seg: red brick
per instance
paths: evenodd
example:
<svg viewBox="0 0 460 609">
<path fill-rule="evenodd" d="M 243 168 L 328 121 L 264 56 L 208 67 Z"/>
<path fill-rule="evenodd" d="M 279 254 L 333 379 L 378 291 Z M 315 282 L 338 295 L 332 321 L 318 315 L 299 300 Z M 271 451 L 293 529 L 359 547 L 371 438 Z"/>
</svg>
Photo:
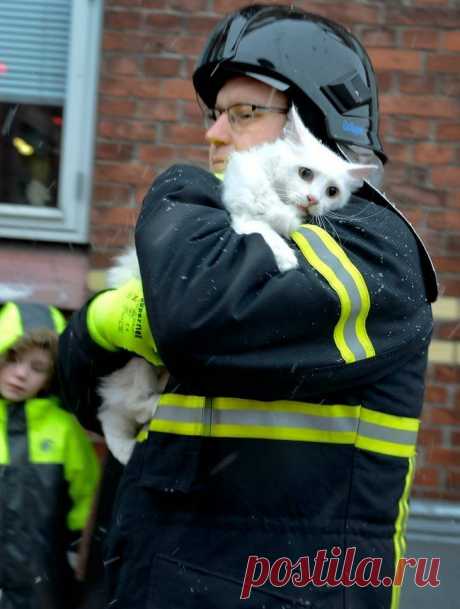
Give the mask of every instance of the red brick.
<svg viewBox="0 0 460 609">
<path fill-rule="evenodd" d="M 391 72 L 387 71 L 378 71 L 376 73 L 378 88 L 380 94 L 385 93 L 389 93 L 393 91 L 395 83 L 396 75 Z"/>
<path fill-rule="evenodd" d="M 443 32 L 441 46 L 446 49 L 452 51 L 460 51 L 460 31 L 453 31 L 451 32 Z"/>
<path fill-rule="evenodd" d="M 129 10 L 113 10 L 109 9 L 105 11 L 104 18 L 105 22 L 104 25 L 105 29 L 132 29 L 136 30 L 140 28 L 142 24 L 143 17 L 142 13 Z"/>
<path fill-rule="evenodd" d="M 460 210 L 444 210 L 439 212 L 430 212 L 428 215 L 428 226 L 435 229 L 449 229 L 451 230 L 460 229 Z M 460 272 L 460 258 L 458 264 L 458 269 Z"/>
<path fill-rule="evenodd" d="M 190 33 L 203 33 L 209 35 L 214 28 L 220 20 L 220 17 L 195 16 L 187 18 L 187 31 Z"/>
<path fill-rule="evenodd" d="M 454 234 L 445 234 L 445 246 L 447 255 L 460 255 L 460 235 L 458 231 Z"/>
<path fill-rule="evenodd" d="M 114 98 L 115 99 L 110 99 L 105 96 L 101 98 L 99 105 L 99 116 L 105 116 L 103 115 L 114 116 L 121 116 L 130 117 L 134 116 L 136 109 L 137 102 L 133 100 Z"/>
<path fill-rule="evenodd" d="M 460 171 L 458 167 L 436 167 L 431 170 L 432 180 L 433 186 L 437 186 L 441 188 L 456 188 L 460 187 Z"/>
<path fill-rule="evenodd" d="M 180 99 L 191 100 L 196 99 L 195 92 L 191 81 L 179 79 L 167 79 L 162 82 L 162 88 L 161 97 L 166 98 Z"/>
<path fill-rule="evenodd" d="M 396 115 L 393 120 L 393 127 L 392 131 L 393 135 L 399 139 L 422 139 L 426 140 L 431 128 L 431 121 L 424 119 L 418 119 L 400 118 Z"/>
<path fill-rule="evenodd" d="M 103 51 L 124 51 L 128 53 L 134 53 L 148 51 L 152 52 L 151 45 L 151 36 L 141 34 L 137 32 L 135 35 L 131 34 L 123 34 L 122 32 L 114 31 L 105 31 L 103 35 Z"/>
<path fill-rule="evenodd" d="M 440 89 L 443 95 L 457 98 L 460 97 L 460 79 L 456 78 L 452 75 L 445 75 L 443 80 L 439 78 L 440 84 Z"/>
<path fill-rule="evenodd" d="M 442 386 L 436 385 L 427 385 L 425 392 L 425 401 L 431 403 L 445 404 L 448 397 L 446 388 Z"/>
<path fill-rule="evenodd" d="M 176 121 L 178 115 L 176 103 L 170 100 L 169 101 L 163 100 L 151 100 L 147 101 L 139 101 L 136 115 L 138 118 L 142 118 L 163 121 Z"/>
<path fill-rule="evenodd" d="M 403 113 L 410 116 L 422 116 L 430 118 L 436 117 L 452 119 L 455 116 L 460 116 L 460 105 L 454 100 L 440 98 L 435 96 L 427 96 L 423 97 L 404 95 L 386 95 L 381 95 L 381 109 L 384 113 L 400 115 Z"/>
<path fill-rule="evenodd" d="M 156 57 L 149 57 L 144 59 L 143 66 L 143 70 L 146 75 L 150 77 L 153 76 L 157 78 L 159 77 L 168 76 L 170 77 L 179 75 L 181 60 L 172 58 Z"/>
<path fill-rule="evenodd" d="M 415 71 L 420 72 L 422 68 L 422 53 L 417 51 L 407 50 L 400 50 L 381 48 L 366 48 L 370 56 L 375 69 L 377 70 L 402 71 Z"/>
<path fill-rule="evenodd" d="M 138 152 L 139 160 L 140 160 L 146 163 L 166 163 L 164 162 L 171 163 L 176 160 L 178 156 L 178 152 L 176 146 L 157 146 L 141 145 Z"/>
<path fill-rule="evenodd" d="M 164 48 L 164 51 L 177 54 L 196 57 L 200 54 L 207 40 L 207 36 L 191 35 L 182 34 L 182 35 L 173 37 Z"/>
<path fill-rule="evenodd" d="M 435 468 L 423 467 L 417 469 L 415 473 L 414 480 L 414 484 L 425 486 L 433 487 L 438 485 L 439 481 L 439 471 Z"/>
<path fill-rule="evenodd" d="M 450 54 L 435 54 L 427 57 L 427 70 L 438 73 L 440 72 L 453 73 L 460 74 L 460 63 L 458 55 Z"/>
<path fill-rule="evenodd" d="M 134 140 L 155 141 L 155 127 L 150 123 L 138 121 L 129 121 L 125 120 L 121 121 L 115 121 L 107 119 L 99 121 L 99 137 L 118 138 L 128 140 Z"/>
<path fill-rule="evenodd" d="M 392 184 L 396 184 L 407 183 L 407 166 L 400 163 L 398 164 L 391 164 L 391 162 L 385 167 L 385 184 L 387 188 Z"/>
<path fill-rule="evenodd" d="M 450 425 L 456 426 L 460 424 L 460 417 L 457 412 L 448 408 L 433 408 L 431 413 L 430 420 L 431 424 L 435 424 L 443 426 Z"/>
<path fill-rule="evenodd" d="M 399 80 L 399 88 L 401 93 L 408 94 L 435 94 L 437 82 L 434 77 L 428 77 L 425 75 L 421 76 L 409 74 L 401 74 Z"/>
<path fill-rule="evenodd" d="M 109 160 L 131 160 L 133 153 L 133 146 L 127 144 L 107 142 L 98 142 L 96 149 L 96 159 Z"/>
<path fill-rule="evenodd" d="M 163 141 L 165 142 L 177 144 L 203 144 L 204 140 L 204 129 L 196 126 L 180 125 L 171 125 L 167 126 L 165 125 L 163 133 Z"/>
<path fill-rule="evenodd" d="M 415 5 L 432 7 L 435 6 L 442 6 L 446 7 L 449 6 L 449 0 L 413 0 L 413 4 Z"/>
<path fill-rule="evenodd" d="M 366 29 L 361 32 L 360 40 L 366 48 L 371 47 L 396 47 L 396 32 L 391 29 L 387 29 L 383 28 L 371 29 Z"/>
<path fill-rule="evenodd" d="M 186 3 L 182 0 L 169 0 L 169 8 L 173 10 L 181 11 L 186 12 L 197 12 L 206 11 L 208 7 L 208 0 L 186 0 Z"/>
<path fill-rule="evenodd" d="M 435 207 L 441 204 L 443 200 L 443 195 L 437 190 L 431 190 L 403 184 L 392 186 L 391 193 L 398 205 L 410 205 L 414 204 L 420 206 L 431 206 Z"/>
<path fill-rule="evenodd" d="M 415 27 L 426 26 L 434 30 L 445 27 L 450 29 L 454 29 L 460 25 L 460 14 L 454 9 L 434 7 L 427 8 L 423 7 L 419 8 L 395 6 L 388 6 L 386 9 L 386 25 L 389 26 L 391 24 L 415 26 Z"/>
<path fill-rule="evenodd" d="M 95 246 L 101 246 L 105 248 L 114 248 L 122 247 L 132 240 L 134 231 L 133 227 L 123 226 L 118 226 L 92 225 L 91 236 L 91 243 Z"/>
<path fill-rule="evenodd" d="M 453 191 L 455 192 L 451 192 L 447 193 L 446 201 L 446 205 L 449 207 L 453 207 L 460 208 L 460 191 Z"/>
<path fill-rule="evenodd" d="M 437 49 L 439 45 L 439 39 L 440 35 L 439 32 L 427 29 L 410 29 L 403 32 L 403 47 L 411 49 Z"/>
<path fill-rule="evenodd" d="M 427 143 L 417 143 L 414 148 L 414 158 L 416 162 L 424 164 L 437 165 L 447 164 L 455 159 L 455 150 L 452 146 Z"/>
<path fill-rule="evenodd" d="M 460 450 L 444 448 L 430 448 L 427 454 L 429 463 L 433 465 L 456 466 L 460 466 Z"/>
<path fill-rule="evenodd" d="M 115 205 L 122 203 L 125 204 L 129 204 L 132 196 L 132 188 L 128 186 L 118 184 L 116 185 L 109 184 L 111 185 L 96 184 L 93 193 L 93 200 L 96 205 L 109 203 Z"/>
<path fill-rule="evenodd" d="M 149 167 L 140 163 L 98 163 L 95 172 L 95 180 L 103 182 L 109 182 L 135 184 L 142 184 L 149 183 L 151 176 L 151 171 Z"/>
<path fill-rule="evenodd" d="M 432 429 L 434 428 L 426 429 L 422 428 L 418 435 L 418 444 L 425 447 L 440 447 L 442 444 L 442 431 L 439 429 Z"/>
<path fill-rule="evenodd" d="M 347 2 L 328 3 L 318 2 L 312 2 L 309 0 L 296 2 L 295 5 L 307 11 L 319 14 L 336 21 L 350 25 L 363 24 L 376 24 L 380 23 L 380 11 L 379 7 L 369 6 Z M 221 4 L 225 5 L 226 0 L 218 0 Z M 285 2 L 291 6 L 292 2 Z"/>
<path fill-rule="evenodd" d="M 433 258 L 433 262 L 436 269 L 441 272 L 449 272 L 458 273 L 460 270 L 460 259 L 456 257 L 448 256 L 436 256 Z"/>
<path fill-rule="evenodd" d="M 450 488 L 459 489 L 460 491 L 460 472 L 450 471 L 447 474 L 447 486 Z"/>
<path fill-rule="evenodd" d="M 411 161 L 412 157 L 412 147 L 406 144 L 385 142 L 385 152 L 391 162 L 400 162 L 407 163 Z"/>
<path fill-rule="evenodd" d="M 460 139 L 460 124 L 457 122 L 445 122 L 437 124 L 437 129 L 436 134 L 438 140 L 451 140 L 457 143 Z"/>
<path fill-rule="evenodd" d="M 163 30 L 161 31 L 173 32 L 178 33 L 182 31 L 184 27 L 184 20 L 181 15 L 165 14 L 146 14 L 145 19 L 145 26 L 149 28 Z"/>
<path fill-rule="evenodd" d="M 102 208 L 93 208 L 91 218 L 93 225 L 116 226 L 121 226 L 134 227 L 139 213 L 137 208 L 118 207 Z"/>
<path fill-rule="evenodd" d="M 436 335 L 439 338 L 446 340 L 460 340 L 460 321 L 458 322 L 448 322 L 438 323 Z M 459 269 L 460 267 L 460 257 L 459 260 Z M 458 236 L 457 239 L 458 242 Z"/>
<path fill-rule="evenodd" d="M 115 79 L 103 78 L 100 83 L 100 94 L 118 97 L 132 97 L 134 91 L 137 97 L 151 97 L 156 98 L 160 96 L 160 80 L 147 80 L 149 81 L 128 77 L 113 78 Z"/>
<path fill-rule="evenodd" d="M 209 152 L 207 146 L 195 146 L 191 147 L 178 147 L 178 153 L 183 161 L 189 162 L 193 164 L 197 164 L 206 169 L 208 168 L 209 158 Z"/>
<path fill-rule="evenodd" d="M 141 72 L 139 65 L 139 61 L 137 58 L 129 57 L 123 56 L 125 57 L 110 57 L 104 60 L 104 68 L 103 73 L 109 75 L 116 74 L 132 76 L 139 76 Z"/>
<path fill-rule="evenodd" d="M 460 297 L 460 280 L 456 279 L 448 278 L 440 278 L 441 287 L 443 288 L 443 294 L 446 296 Z"/>
</svg>

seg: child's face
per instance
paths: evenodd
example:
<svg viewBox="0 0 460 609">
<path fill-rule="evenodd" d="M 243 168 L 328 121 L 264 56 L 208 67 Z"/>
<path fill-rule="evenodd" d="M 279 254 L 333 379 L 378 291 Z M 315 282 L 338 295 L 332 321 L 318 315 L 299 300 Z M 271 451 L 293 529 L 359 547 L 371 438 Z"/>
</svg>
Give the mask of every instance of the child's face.
<svg viewBox="0 0 460 609">
<path fill-rule="evenodd" d="M 51 355 L 48 351 L 34 347 L 21 354 L 16 355 L 13 359 L 8 359 L 0 369 L 0 395 L 9 401 L 14 402 L 20 402 L 35 396 L 45 387 L 49 380 L 52 368 L 52 360 Z"/>
</svg>

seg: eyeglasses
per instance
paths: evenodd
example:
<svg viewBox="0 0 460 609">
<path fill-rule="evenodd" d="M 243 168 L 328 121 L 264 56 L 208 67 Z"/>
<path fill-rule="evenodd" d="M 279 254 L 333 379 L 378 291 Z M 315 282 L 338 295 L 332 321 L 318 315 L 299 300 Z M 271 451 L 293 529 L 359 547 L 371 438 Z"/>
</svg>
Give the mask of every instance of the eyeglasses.
<svg viewBox="0 0 460 609">
<path fill-rule="evenodd" d="M 210 128 L 220 117 L 222 114 L 226 113 L 231 127 L 236 130 L 243 128 L 251 123 L 265 113 L 273 113 L 288 114 L 288 108 L 270 107 L 252 104 L 239 104 L 235 104 L 225 109 L 211 108 L 203 108 L 205 123 L 206 128 Z"/>
</svg>

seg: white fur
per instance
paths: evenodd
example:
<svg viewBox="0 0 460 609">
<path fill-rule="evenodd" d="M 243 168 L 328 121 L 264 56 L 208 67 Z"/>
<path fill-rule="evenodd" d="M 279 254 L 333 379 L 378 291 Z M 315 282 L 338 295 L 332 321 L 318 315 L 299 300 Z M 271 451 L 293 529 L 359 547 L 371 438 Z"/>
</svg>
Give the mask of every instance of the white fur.
<svg viewBox="0 0 460 609">
<path fill-rule="evenodd" d="M 156 410 L 160 395 L 166 385 L 168 374 L 165 368 L 155 367 L 142 358 L 134 356 L 124 367 L 103 378 L 98 389 L 102 402 L 98 412 L 98 417 L 101 423 L 108 448 L 121 463 L 126 464 L 130 457 L 135 445 L 137 433 L 152 417 Z M 116 261 L 116 265 L 108 271 L 108 284 L 112 287 L 117 287 L 135 277 L 140 277 L 138 262 L 134 247 L 129 247 Z"/>
<path fill-rule="evenodd" d="M 298 266 L 296 255 L 286 240 L 310 216 L 324 215 L 346 205 L 350 196 L 375 169 L 374 165 L 361 165 L 349 163 L 320 142 L 303 124 L 294 106 L 289 114 L 283 137 L 273 142 L 260 145 L 244 151 L 234 152 L 229 159 L 224 178 L 223 201 L 232 218 L 232 226 L 238 234 L 260 233 L 273 252 L 280 271 L 286 271 Z M 299 173 L 300 168 L 308 168 L 312 173 L 311 179 L 307 181 Z M 328 190 L 331 186 L 338 190 L 337 196 L 329 196 Z"/>
</svg>

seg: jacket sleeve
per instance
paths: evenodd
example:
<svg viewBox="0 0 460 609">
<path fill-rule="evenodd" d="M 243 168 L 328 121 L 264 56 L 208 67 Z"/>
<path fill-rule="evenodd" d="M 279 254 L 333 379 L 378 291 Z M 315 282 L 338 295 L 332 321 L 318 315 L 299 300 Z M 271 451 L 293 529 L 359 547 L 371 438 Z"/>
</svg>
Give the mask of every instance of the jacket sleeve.
<svg viewBox="0 0 460 609">
<path fill-rule="evenodd" d="M 146 196 L 136 229 L 136 243 L 149 322 L 160 354 L 167 368 L 180 383 L 194 387 L 205 394 L 242 396 L 257 399 L 294 399 L 371 381 L 384 375 L 410 357 L 416 351 L 427 347 L 432 327 L 431 309 L 427 301 L 416 242 L 407 225 L 395 214 L 383 208 L 375 210 L 369 202 L 357 199 L 347 205 L 349 218 L 332 223 L 329 230 L 341 252 L 339 262 L 345 269 L 351 264 L 358 292 L 364 288 L 368 295 L 368 310 L 355 312 L 350 323 L 350 288 L 340 288 L 340 270 L 332 268 L 332 277 L 319 262 L 321 246 L 312 238 L 307 248 L 296 247 L 300 268 L 284 273 L 279 272 L 271 251 L 259 234 L 238 235 L 232 229 L 220 197 L 221 182 L 208 172 L 189 166 L 174 166 L 157 179 Z M 364 327 L 367 348 L 348 358 L 339 338 L 354 343 L 347 333 L 357 332 Z"/>
<path fill-rule="evenodd" d="M 100 464 L 93 447 L 86 434 L 73 415 L 68 414 L 69 424 L 67 430 L 64 469 L 64 474 L 69 486 L 69 493 L 71 501 L 71 507 L 67 515 L 67 526 L 70 531 L 80 530 L 84 528 L 89 517 L 91 511 L 96 490 L 100 477 Z"/>
<path fill-rule="evenodd" d="M 87 326 L 87 311 L 90 301 L 78 311 L 74 313 L 59 339 L 58 371 L 60 387 L 60 396 L 64 407 L 75 414 L 82 425 L 86 428 L 101 433 L 100 424 L 96 416 L 101 399 L 97 392 L 97 388 L 101 378 L 124 366 L 133 355 L 125 351 L 109 351 L 98 344 L 92 339 Z"/>
</svg>

